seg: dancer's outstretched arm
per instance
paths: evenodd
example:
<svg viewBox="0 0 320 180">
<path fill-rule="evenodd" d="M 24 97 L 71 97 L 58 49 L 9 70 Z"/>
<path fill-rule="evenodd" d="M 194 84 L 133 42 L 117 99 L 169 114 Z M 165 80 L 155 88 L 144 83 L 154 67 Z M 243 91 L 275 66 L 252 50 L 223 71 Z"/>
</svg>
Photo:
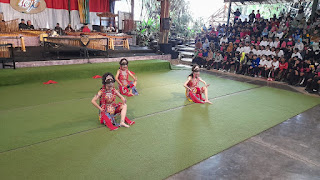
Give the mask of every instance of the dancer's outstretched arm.
<svg viewBox="0 0 320 180">
<path fill-rule="evenodd" d="M 120 73 L 118 69 L 116 76 L 115 75 L 115 80 L 118 82 L 119 86 L 122 86 L 122 84 L 119 80 L 119 75 Z"/>
<path fill-rule="evenodd" d="M 126 99 L 118 92 L 120 91 L 115 90 L 116 95 L 122 100 L 123 104 L 126 104 Z"/>
<path fill-rule="evenodd" d="M 98 105 L 96 101 L 101 97 L 101 93 L 99 90 L 98 94 L 97 94 L 92 98 L 91 103 L 102 112 L 105 110 L 103 109 Z"/>
<path fill-rule="evenodd" d="M 184 84 L 184 87 L 190 91 L 191 90 L 187 85 L 191 79 L 190 75 L 187 80 Z"/>
<path fill-rule="evenodd" d="M 199 77 L 199 81 L 202 82 L 205 86 L 206 87 L 210 86 L 210 84 L 208 84 L 203 80 Z"/>
<path fill-rule="evenodd" d="M 132 71 L 128 71 L 128 74 L 135 80 L 133 81 L 137 81 L 137 78 L 130 72 Z"/>
</svg>

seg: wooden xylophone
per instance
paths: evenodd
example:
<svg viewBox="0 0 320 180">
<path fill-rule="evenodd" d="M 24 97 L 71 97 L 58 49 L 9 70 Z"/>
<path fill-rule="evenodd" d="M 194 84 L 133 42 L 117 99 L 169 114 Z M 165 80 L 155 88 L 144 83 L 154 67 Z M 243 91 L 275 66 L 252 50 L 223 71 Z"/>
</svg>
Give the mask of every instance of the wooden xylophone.
<svg viewBox="0 0 320 180">
<path fill-rule="evenodd" d="M 104 51 L 106 50 L 106 46 L 108 42 L 108 38 L 107 37 L 99 36 L 90 36 L 89 38 L 89 42 L 86 47 L 81 41 L 81 37 L 69 36 L 62 36 L 58 37 L 45 37 L 46 41 L 46 42 L 53 43 L 61 45 L 76 47 L 85 47 L 89 49 L 92 49 Z"/>
<path fill-rule="evenodd" d="M 19 31 L 18 21 L 20 20 L 17 19 L 13 19 L 15 20 L 12 20 L 4 22 L 0 22 L 0 32 L 14 32 Z"/>
<path fill-rule="evenodd" d="M 26 49 L 24 37 L 17 34 L 13 34 L 15 35 L 5 36 L 0 36 L 0 44 L 5 44 L 9 43 L 13 45 L 13 47 L 21 47 L 21 50 L 24 52 L 26 52 Z"/>
</svg>

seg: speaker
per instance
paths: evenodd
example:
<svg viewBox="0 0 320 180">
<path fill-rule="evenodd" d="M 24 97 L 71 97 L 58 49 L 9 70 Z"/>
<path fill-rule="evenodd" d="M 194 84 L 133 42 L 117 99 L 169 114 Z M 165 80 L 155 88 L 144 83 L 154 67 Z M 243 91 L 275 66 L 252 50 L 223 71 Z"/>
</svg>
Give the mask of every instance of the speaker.
<svg viewBox="0 0 320 180">
<path fill-rule="evenodd" d="M 162 18 L 162 29 L 165 30 L 170 30 L 170 18 Z"/>
</svg>

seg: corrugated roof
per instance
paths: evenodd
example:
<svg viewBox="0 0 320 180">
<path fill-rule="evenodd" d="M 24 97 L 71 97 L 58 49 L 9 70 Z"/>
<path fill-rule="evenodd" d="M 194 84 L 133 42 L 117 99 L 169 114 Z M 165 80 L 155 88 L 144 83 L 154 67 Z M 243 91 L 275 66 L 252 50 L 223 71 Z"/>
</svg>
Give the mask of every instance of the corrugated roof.
<svg viewBox="0 0 320 180">
<path fill-rule="evenodd" d="M 231 2 L 235 3 L 237 5 L 248 5 L 265 4 L 269 4 L 286 3 L 292 3 L 296 1 L 293 0 L 231 0 Z M 224 0 L 225 3 L 229 3 L 229 0 Z"/>
</svg>

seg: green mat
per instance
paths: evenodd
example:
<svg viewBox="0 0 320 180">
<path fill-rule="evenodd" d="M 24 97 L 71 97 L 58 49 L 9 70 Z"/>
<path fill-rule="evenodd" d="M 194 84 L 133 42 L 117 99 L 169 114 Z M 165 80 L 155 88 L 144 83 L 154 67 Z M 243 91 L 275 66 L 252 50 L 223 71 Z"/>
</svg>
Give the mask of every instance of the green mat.
<svg viewBox="0 0 320 180">
<path fill-rule="evenodd" d="M 76 79 L 85 78 L 91 77 L 97 75 L 102 75 L 106 72 L 116 73 L 116 72 L 119 67 L 119 62 L 111 62 L 109 63 L 85 64 L 75 65 L 53 66 L 43 67 L 23 68 L 19 68 L 15 70 L 9 69 L 4 69 L 0 71 L 0 86 L 15 85 L 30 83 L 35 82 L 45 82 L 49 80 L 55 80 L 55 81 Z M 170 64 L 168 61 L 158 60 L 144 60 L 140 61 L 130 61 L 130 70 L 134 72 L 145 72 L 166 70 L 170 69 Z"/>
<path fill-rule="evenodd" d="M 96 109 L 90 104 L 90 100 L 100 87 L 100 81 L 93 79 L 61 80 L 58 84 L 47 86 L 36 83 L 22 85 L 1 87 L 0 92 L 0 98 L 7 100 L 0 103 L 0 117 L 2 126 L 0 128 L 0 171 L 2 179 L 163 179 L 240 142 L 290 118 L 320 103 L 320 99 L 291 92 L 218 78 L 207 74 L 201 74 L 202 78 L 211 84 L 209 91 L 210 98 L 215 98 L 212 105 L 193 104 L 185 100 L 183 83 L 190 72 L 182 70 L 172 71 L 164 70 L 160 72 L 142 72 L 137 74 L 139 82 L 138 87 L 140 96 L 128 98 L 128 116 L 137 122 L 129 129 L 121 128 L 113 133 L 98 123 Z M 21 91 L 27 94 L 22 96 Z"/>
</svg>

